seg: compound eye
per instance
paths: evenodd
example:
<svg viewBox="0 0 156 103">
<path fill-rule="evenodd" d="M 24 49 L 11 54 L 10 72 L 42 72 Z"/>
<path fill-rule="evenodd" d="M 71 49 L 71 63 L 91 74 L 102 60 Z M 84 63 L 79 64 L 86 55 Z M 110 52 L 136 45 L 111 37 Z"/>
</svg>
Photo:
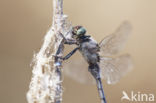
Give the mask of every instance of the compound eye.
<svg viewBox="0 0 156 103">
<path fill-rule="evenodd" d="M 76 34 L 79 35 L 84 35 L 86 33 L 86 29 L 82 27 L 79 29 L 78 29 Z"/>
</svg>

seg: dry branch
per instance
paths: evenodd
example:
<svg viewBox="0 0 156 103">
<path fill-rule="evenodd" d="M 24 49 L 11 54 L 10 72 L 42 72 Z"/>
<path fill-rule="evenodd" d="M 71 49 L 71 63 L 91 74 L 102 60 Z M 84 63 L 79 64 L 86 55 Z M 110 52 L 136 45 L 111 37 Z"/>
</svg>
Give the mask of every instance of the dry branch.
<svg viewBox="0 0 156 103">
<path fill-rule="evenodd" d="M 63 0 L 53 0 L 53 21 L 52 26 L 46 34 L 44 40 L 44 42 L 39 52 L 34 56 L 33 61 L 33 65 L 32 78 L 30 83 L 29 90 L 27 94 L 27 97 L 28 103 L 60 103 L 62 100 L 62 80 L 61 76 L 62 68 L 61 70 L 62 65 L 62 61 L 59 59 L 57 59 L 53 56 L 56 55 L 62 56 L 63 54 L 64 45 L 62 36 L 60 36 L 60 33 L 65 34 L 70 31 L 70 30 L 66 21 L 67 17 L 68 16 L 63 15 Z"/>
</svg>

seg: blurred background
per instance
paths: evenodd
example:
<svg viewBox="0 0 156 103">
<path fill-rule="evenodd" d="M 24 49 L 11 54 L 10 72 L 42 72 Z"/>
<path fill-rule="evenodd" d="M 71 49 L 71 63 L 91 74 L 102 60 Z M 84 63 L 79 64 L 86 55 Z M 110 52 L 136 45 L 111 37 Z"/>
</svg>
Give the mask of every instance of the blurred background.
<svg viewBox="0 0 156 103">
<path fill-rule="evenodd" d="M 132 92 L 130 91 L 145 93 L 152 93 L 156 95 L 156 28 L 156 0 L 64 0 L 64 13 L 68 15 L 70 20 L 73 25 L 83 25 L 94 38 L 99 42 L 102 38 L 111 33 L 117 28 L 122 21 L 126 20 L 130 21 L 133 26 L 133 30 L 125 49 L 121 52 L 124 53 L 128 52 L 132 55 L 135 65 L 134 69 L 123 78 L 115 85 L 107 85 L 105 81 L 103 81 L 103 85 L 108 103 L 121 103 L 122 91 L 124 90 L 128 93 Z M 29 83 L 32 75 L 30 65 L 34 52 L 38 52 L 43 42 L 43 38 L 46 32 L 51 25 L 52 21 L 52 0 L 0 0 L 0 103 L 27 103 L 26 97 L 26 93 L 28 90 Z M 63 84 L 64 88 L 63 103 L 99 103 L 98 93 L 95 85 L 81 84 L 75 81 L 68 77 L 64 76 L 64 82 Z M 123 103 L 127 103 L 124 100 Z"/>
</svg>

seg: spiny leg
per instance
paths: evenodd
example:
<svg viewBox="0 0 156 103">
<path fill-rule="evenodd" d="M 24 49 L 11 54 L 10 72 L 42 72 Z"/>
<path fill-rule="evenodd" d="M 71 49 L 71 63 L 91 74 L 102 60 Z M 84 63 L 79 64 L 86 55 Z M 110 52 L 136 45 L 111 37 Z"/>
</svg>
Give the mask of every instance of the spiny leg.
<svg viewBox="0 0 156 103">
<path fill-rule="evenodd" d="M 73 39 L 66 39 L 64 43 L 65 44 L 72 45 L 73 44 L 77 44 L 77 41 Z"/>
<path fill-rule="evenodd" d="M 71 39 L 64 38 L 66 37 L 61 33 L 60 34 L 64 40 L 64 44 L 72 45 L 73 44 L 78 44 L 76 40 L 74 39 L 69 38 Z"/>
<path fill-rule="evenodd" d="M 64 45 L 65 44 L 71 45 L 74 44 L 78 45 L 77 41 L 74 39 L 69 39 L 65 38 L 65 37 L 60 31 L 59 35 L 60 33 L 60 37 L 61 35 L 64 41 Z M 63 58 L 57 55 L 58 54 L 57 52 L 55 56 L 54 54 L 55 59 L 59 59 L 66 60 L 72 56 L 79 48 L 78 46 L 77 48 L 76 48 L 64 57 Z M 61 50 L 56 51 L 59 52 Z"/>
<path fill-rule="evenodd" d="M 72 56 L 79 48 L 78 46 L 77 48 L 76 48 L 73 50 L 68 54 L 64 57 L 61 59 L 66 60 Z"/>
<path fill-rule="evenodd" d="M 97 87 L 101 101 L 101 103 L 107 103 L 106 100 L 104 93 L 101 79 L 100 74 L 100 69 L 98 65 L 99 64 L 90 64 L 88 69 L 89 69 L 90 72 L 95 79 L 97 84 Z"/>
<path fill-rule="evenodd" d="M 53 55 L 55 58 L 55 60 L 59 59 L 64 60 L 66 60 L 72 56 L 79 48 L 78 46 L 77 48 L 76 48 L 73 50 L 68 54 L 64 57 L 59 56 L 57 55 Z M 59 50 L 58 49 L 58 51 L 59 51 Z M 57 54 L 57 53 L 56 52 L 56 54 Z"/>
</svg>

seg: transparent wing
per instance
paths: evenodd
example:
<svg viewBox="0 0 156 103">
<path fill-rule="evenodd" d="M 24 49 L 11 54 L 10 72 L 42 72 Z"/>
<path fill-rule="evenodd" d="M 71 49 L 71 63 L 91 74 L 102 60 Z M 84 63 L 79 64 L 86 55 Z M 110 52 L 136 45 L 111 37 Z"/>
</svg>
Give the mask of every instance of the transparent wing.
<svg viewBox="0 0 156 103">
<path fill-rule="evenodd" d="M 107 36 L 99 43 L 100 49 L 100 55 L 107 56 L 115 55 L 116 54 L 121 51 L 122 48 L 124 47 L 129 35 L 130 35 L 132 28 L 129 22 L 125 21 L 126 22 L 123 22 L 117 30 L 112 34 Z"/>
<path fill-rule="evenodd" d="M 79 52 L 77 52 L 75 56 L 75 53 L 71 58 L 64 62 L 63 67 L 65 75 L 66 75 L 74 80 L 75 80 L 81 83 L 90 84 L 94 84 L 95 82 L 94 78 L 92 76 L 88 70 L 88 65 L 87 63 Z"/>
<path fill-rule="evenodd" d="M 104 78 L 107 82 L 109 84 L 114 84 L 119 81 L 119 79 L 123 76 L 129 71 L 132 69 L 133 65 L 130 55 L 126 54 L 119 56 L 116 58 L 114 58 L 102 57 L 100 62 L 101 74 L 102 78 Z"/>
</svg>

